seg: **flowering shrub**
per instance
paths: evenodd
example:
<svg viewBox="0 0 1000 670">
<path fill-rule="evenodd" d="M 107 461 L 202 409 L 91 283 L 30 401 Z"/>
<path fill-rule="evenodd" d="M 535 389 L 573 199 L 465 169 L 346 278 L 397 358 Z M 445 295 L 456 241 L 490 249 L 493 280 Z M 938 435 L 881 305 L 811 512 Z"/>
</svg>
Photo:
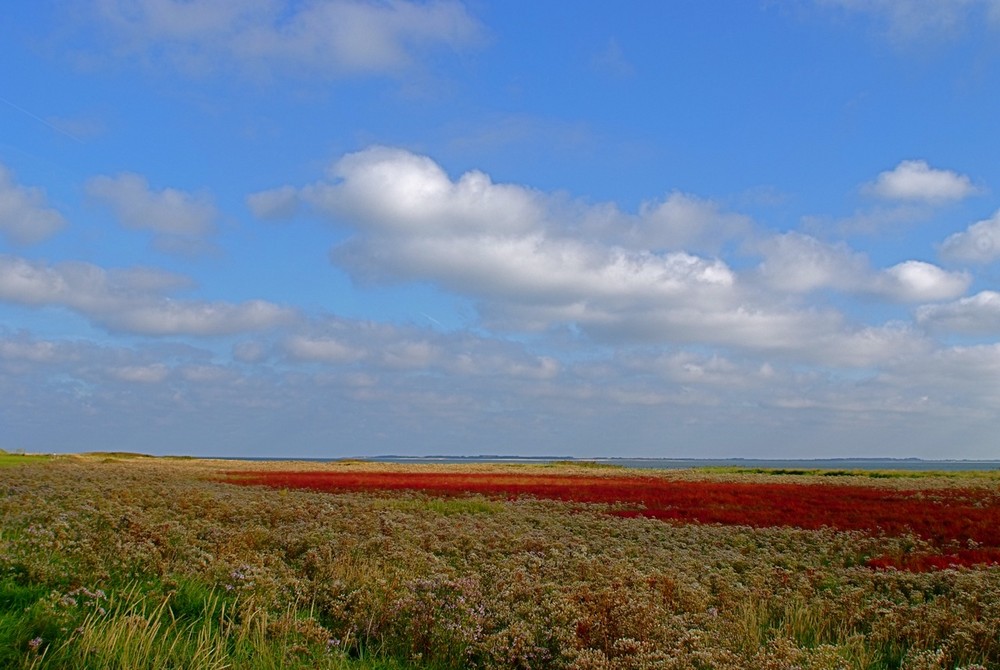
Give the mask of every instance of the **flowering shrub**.
<svg viewBox="0 0 1000 670">
<path fill-rule="evenodd" d="M 943 554 L 925 554 L 901 560 L 885 555 L 868 561 L 871 567 L 919 570 L 1000 563 L 1000 499 L 995 492 L 981 489 L 908 490 L 858 485 L 748 483 L 728 481 L 679 481 L 650 476 L 603 476 L 491 473 L 386 471 L 368 472 L 230 471 L 228 481 L 241 484 L 326 491 L 419 490 L 441 495 L 480 494 L 511 497 L 526 496 L 585 503 L 615 503 L 613 514 L 625 517 L 646 517 L 674 521 L 690 521 L 759 527 L 786 526 L 808 529 L 862 530 L 896 535 L 915 534 L 939 549 L 951 549 Z"/>
</svg>

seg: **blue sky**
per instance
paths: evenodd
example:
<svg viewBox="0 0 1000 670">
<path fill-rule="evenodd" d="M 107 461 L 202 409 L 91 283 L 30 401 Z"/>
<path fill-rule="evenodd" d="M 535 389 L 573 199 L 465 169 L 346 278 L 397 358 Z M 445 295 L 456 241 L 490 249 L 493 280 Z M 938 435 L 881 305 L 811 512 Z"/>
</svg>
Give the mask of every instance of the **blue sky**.
<svg viewBox="0 0 1000 670">
<path fill-rule="evenodd" d="M 385 454 L 547 454 L 583 456 L 1000 458 L 1000 96 L 1000 4 L 993 0 L 824 0 L 595 3 L 323 0 L 99 0 L 71 3 L 15 1 L 0 28 L 0 448 L 34 451 L 130 450 L 164 454 L 334 457 Z"/>
</svg>

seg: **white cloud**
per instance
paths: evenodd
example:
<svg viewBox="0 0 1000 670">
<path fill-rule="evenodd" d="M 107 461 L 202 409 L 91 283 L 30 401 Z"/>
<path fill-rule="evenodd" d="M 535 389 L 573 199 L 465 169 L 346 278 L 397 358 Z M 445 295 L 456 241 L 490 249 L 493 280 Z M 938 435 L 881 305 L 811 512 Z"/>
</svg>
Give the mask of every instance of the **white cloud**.
<svg viewBox="0 0 1000 670">
<path fill-rule="evenodd" d="M 42 341 L 34 341 L 23 337 L 15 340 L 6 339 L 0 341 L 0 358 L 18 361 L 29 361 L 35 363 L 43 363 L 55 361 L 60 357 L 58 349 L 52 342 Z"/>
<path fill-rule="evenodd" d="M 393 374 L 422 373 L 442 373 L 453 379 L 482 377 L 530 380 L 546 380 L 554 378 L 562 367 L 553 357 L 530 355 L 520 347 L 497 341 L 467 334 L 444 334 L 413 327 L 402 327 L 335 319 L 308 325 L 307 331 L 294 334 L 283 340 L 282 347 L 292 363 L 321 363 L 332 367 L 347 366 L 363 361 L 367 370 Z"/>
<path fill-rule="evenodd" d="M 266 220 L 275 220 L 291 218 L 297 211 L 299 207 L 298 191 L 294 187 L 286 186 L 252 194 L 247 197 L 247 205 L 255 217 Z"/>
<path fill-rule="evenodd" d="M 165 298 L 146 305 L 137 305 L 100 316 L 99 321 L 114 329 L 149 335 L 183 335 L 204 336 L 223 335 L 268 329 L 288 322 L 295 317 L 291 309 L 261 300 L 250 300 L 238 303 L 193 301 L 179 301 Z"/>
<path fill-rule="evenodd" d="M 163 58 L 183 68 L 198 71 L 210 70 L 222 64 L 235 64 L 242 68 L 289 71 L 305 69 L 334 74 L 393 72 L 411 65 L 417 53 L 429 47 L 463 48 L 482 42 L 483 30 L 460 2 L 450 0 L 377 2 L 368 0 L 318 0 L 304 4 L 277 0 L 250 0 L 244 3 L 227 0 L 202 0 L 198 3 L 179 0 L 98 0 L 96 19 L 115 35 L 119 53 L 141 54 L 151 61 Z"/>
<path fill-rule="evenodd" d="M 111 209 L 122 224 L 127 228 L 152 231 L 162 235 L 173 236 L 198 237 L 210 233 L 213 228 L 213 222 L 218 215 L 215 207 L 206 195 L 194 195 L 172 188 L 167 188 L 160 191 L 153 191 L 144 177 L 136 174 L 124 173 L 116 177 L 100 176 L 90 179 L 86 185 L 87 194 Z"/>
<path fill-rule="evenodd" d="M 555 378 L 559 373 L 562 367 L 556 359 L 551 357 L 543 356 L 526 363 L 514 361 L 507 362 L 500 368 L 502 373 L 514 377 L 543 380 L 550 380 Z"/>
<path fill-rule="evenodd" d="M 123 381 L 147 384 L 158 383 L 166 379 L 170 371 L 166 365 L 157 363 L 155 364 L 140 366 L 125 366 L 112 368 L 109 372 L 116 378 Z"/>
<path fill-rule="evenodd" d="M 148 335 L 181 335 L 210 336 L 271 328 L 296 318 L 293 310 L 260 300 L 254 300 L 237 303 L 176 300 L 163 295 L 160 291 L 186 283 L 183 278 L 147 269 L 108 271 L 89 263 L 69 262 L 51 266 L 11 256 L 0 256 L 0 300 L 30 306 L 59 306 L 71 309 L 107 328 Z"/>
<path fill-rule="evenodd" d="M 348 363 L 357 361 L 365 357 L 366 352 L 330 337 L 308 337 L 300 335 L 291 338 L 285 343 L 285 347 L 289 354 L 297 359 L 307 361 L 317 361 L 331 363 Z"/>
<path fill-rule="evenodd" d="M 1000 334 L 1000 292 L 986 290 L 980 292 L 973 296 L 963 298 L 947 304 L 923 306 L 917 310 L 916 318 L 918 323 L 928 328 L 968 334 L 995 335 Z"/>
<path fill-rule="evenodd" d="M 814 232 L 824 232 L 835 231 L 842 235 L 871 234 L 890 228 L 896 228 L 925 220 L 933 214 L 933 210 L 924 204 L 910 203 L 898 203 L 891 206 L 879 206 L 861 209 L 846 217 L 838 218 L 810 215 L 802 217 L 803 229 Z"/>
<path fill-rule="evenodd" d="M 330 179 L 297 190 L 300 200 L 331 217 L 338 225 L 353 228 L 355 235 L 332 250 L 330 257 L 356 279 L 369 282 L 424 281 L 474 300 L 485 327 L 509 331 L 543 331 L 570 326 L 604 343 L 695 343 L 734 350 L 764 352 L 827 364 L 867 367 L 906 351 L 925 350 L 921 336 L 895 326 L 851 327 L 836 310 L 791 305 L 782 296 L 828 288 L 904 302 L 950 299 L 964 292 L 970 281 L 965 272 L 950 273 L 924 262 L 908 261 L 879 272 L 870 268 L 867 258 L 843 245 L 829 245 L 795 232 L 760 243 L 765 259 L 758 271 L 742 276 L 721 259 L 696 255 L 672 246 L 716 230 L 735 236 L 751 231 L 750 220 L 720 211 L 713 203 L 685 194 L 672 193 L 662 202 L 644 204 L 637 214 L 624 214 L 612 203 L 589 205 L 514 184 L 497 184 L 482 172 L 472 171 L 453 179 L 432 159 L 397 149 L 377 147 L 344 157 L 333 166 Z M 402 359 L 418 367 L 432 364 L 439 352 L 411 347 Z M 279 199 L 292 197 L 284 187 Z M 658 243 L 667 249 L 650 251 Z"/>
<path fill-rule="evenodd" d="M 865 327 L 852 332 L 829 333 L 822 337 L 812 346 L 803 343 L 806 354 L 816 360 L 831 366 L 851 368 L 876 368 L 887 365 L 899 360 L 907 360 L 924 355 L 933 350 L 933 344 L 911 328 L 903 324 L 891 323 L 885 325 Z"/>
<path fill-rule="evenodd" d="M 853 290 L 857 288 L 861 279 L 870 274 L 868 260 L 864 255 L 852 250 L 844 243 L 828 244 L 808 235 L 796 232 L 790 232 L 762 241 L 757 245 L 764 258 L 758 270 L 771 289 L 784 292 L 803 293 L 825 288 Z"/>
<path fill-rule="evenodd" d="M 932 398 L 939 409 L 939 414 L 946 418 L 951 431 L 966 430 L 972 419 L 985 419 L 988 426 L 994 426 L 989 438 L 995 440 L 995 420 L 1000 407 L 1000 344 L 993 343 L 981 345 L 949 347 L 908 359 L 901 359 L 886 367 L 881 376 L 886 384 L 899 389 L 916 389 Z"/>
<path fill-rule="evenodd" d="M 249 455 L 273 449 L 274 435 L 295 431 L 301 455 L 351 455 L 388 453 L 403 445 L 413 453 L 439 453 L 475 443 L 485 452 L 510 452 L 561 453 L 571 441 L 574 454 L 607 454 L 608 443 L 637 445 L 635 453 L 647 455 L 666 430 L 703 451 L 677 453 L 694 457 L 718 444 L 714 457 L 726 457 L 733 444 L 732 425 L 740 425 L 740 445 L 763 450 L 777 438 L 799 442 L 822 436 L 828 449 L 849 440 L 859 454 L 885 444 L 886 435 L 910 436 L 905 446 L 892 455 L 932 455 L 944 436 L 960 430 L 963 456 L 973 457 L 994 435 L 988 431 L 1000 407 L 1000 345 L 936 350 L 906 327 L 890 326 L 847 332 L 837 327 L 816 331 L 817 348 L 828 350 L 827 359 L 771 354 L 725 356 L 701 341 L 689 349 L 632 349 L 563 360 L 531 354 L 526 346 L 463 332 L 449 333 L 334 318 L 293 324 L 293 334 L 315 342 L 331 341 L 366 353 L 361 370 L 349 361 L 287 358 L 263 365 L 212 363 L 214 352 L 166 343 L 134 341 L 121 347 L 0 336 L 0 393 L 13 408 L 0 439 L 30 449 L 50 445 L 142 442 L 152 453 L 177 453 L 178 444 L 190 444 L 195 454 L 204 435 L 213 434 L 212 453 Z M 986 424 L 983 434 L 964 439 L 975 420 Z M 73 418 L 71 434 L 65 423 L 38 420 L 55 415 Z M 874 363 L 880 368 L 842 375 L 844 367 L 866 368 Z M 809 410 L 808 426 L 802 427 L 800 411 Z M 390 360 L 380 354 L 391 350 L 401 358 Z"/>
<path fill-rule="evenodd" d="M 801 233 L 791 232 L 760 242 L 757 246 L 765 257 L 757 271 L 769 288 L 777 292 L 804 293 L 822 289 L 833 289 L 847 292 L 875 295 L 894 302 L 926 302 L 955 298 L 967 290 L 973 278 L 965 272 L 949 272 L 926 262 L 909 260 L 877 272 L 871 269 L 866 256 L 852 250 L 844 243 L 828 244 Z"/>
<path fill-rule="evenodd" d="M 47 206 L 45 195 L 41 189 L 21 186 L 15 183 L 12 175 L 6 167 L 0 164 L 0 234 L 15 244 L 31 244 L 39 242 L 51 236 L 65 225 L 65 220 L 57 211 Z"/>
<path fill-rule="evenodd" d="M 181 285 L 182 278 L 148 269 L 136 269 L 121 271 L 107 271 L 97 266 L 82 262 L 65 262 L 53 266 L 12 256 L 0 256 L 0 298 L 15 303 L 34 306 L 61 305 L 87 313 L 96 314 L 113 311 L 118 308 L 143 304 L 156 290 Z"/>
<path fill-rule="evenodd" d="M 236 380 L 238 377 L 234 372 L 227 367 L 222 365 L 188 365 L 180 368 L 181 376 L 186 380 L 197 383 L 205 384 Z"/>
<path fill-rule="evenodd" d="M 867 193 L 884 199 L 930 203 L 940 203 L 964 199 L 976 193 L 977 189 L 968 177 L 952 171 L 931 168 L 924 160 L 904 160 L 892 170 L 880 173 L 874 182 L 865 185 L 862 190 Z"/>
<path fill-rule="evenodd" d="M 367 150 L 347 155 L 336 163 L 329 172 L 335 183 L 324 182 L 302 189 L 302 198 L 322 210 L 338 216 L 346 216 L 376 232 L 420 235 L 451 234 L 470 235 L 479 234 L 496 236 L 529 232 L 542 224 L 545 214 L 541 194 L 515 185 L 495 184 L 482 172 L 471 170 L 454 183 L 441 167 L 428 157 L 416 155 L 404 150 L 385 147 L 374 147 Z"/>
<path fill-rule="evenodd" d="M 696 354 L 688 351 L 682 351 L 657 357 L 653 360 L 639 359 L 628 363 L 636 370 L 655 370 L 669 380 L 685 384 L 700 384 L 717 385 L 727 387 L 743 385 L 748 372 L 727 358 L 714 354 L 709 356 Z"/>
<path fill-rule="evenodd" d="M 487 175 L 473 170 L 454 181 L 431 159 L 399 150 L 379 147 L 344 157 L 331 171 L 337 182 L 325 182 L 302 189 L 302 198 L 341 221 L 352 223 L 361 233 L 332 253 L 335 260 L 367 280 L 406 279 L 432 281 L 459 293 L 516 302 L 543 303 L 561 308 L 590 301 L 621 305 L 661 298 L 688 301 L 707 291 L 727 291 L 735 278 L 724 262 L 680 252 L 655 254 L 575 239 L 553 213 L 563 210 L 562 203 L 535 191 L 516 185 L 493 183 Z"/>
<path fill-rule="evenodd" d="M 750 217 L 738 214 L 725 212 L 714 202 L 681 192 L 673 192 L 661 201 L 645 201 L 640 206 L 637 219 L 628 234 L 627 241 L 653 249 L 702 248 L 713 247 L 717 249 L 724 242 L 747 234 L 752 228 Z"/>
<path fill-rule="evenodd" d="M 362 223 L 381 234 L 466 235 L 524 235 L 543 231 L 554 236 L 584 232 L 588 238 L 598 237 L 611 244 L 631 249 L 676 250 L 691 247 L 717 247 L 722 243 L 747 233 L 751 228 L 750 217 L 723 211 L 716 203 L 687 193 L 673 192 L 661 200 L 644 200 L 637 214 L 623 214 L 613 203 L 590 205 L 543 193 L 520 185 L 495 183 L 483 172 L 472 170 L 454 180 L 431 158 L 395 148 L 377 146 L 340 158 L 329 171 L 330 181 L 316 183 L 299 190 L 286 186 L 249 195 L 248 204 L 259 218 L 281 218 L 292 215 L 302 200 L 330 215 Z"/>
<path fill-rule="evenodd" d="M 743 352 L 756 352 L 797 361 L 836 367 L 857 368 L 875 367 L 896 357 L 928 350 L 929 343 L 915 333 L 896 324 L 852 329 L 846 325 L 842 316 L 832 311 L 797 310 L 777 307 L 755 308 L 741 306 L 730 310 L 675 309 L 651 312 L 629 324 L 632 339 L 638 334 L 646 334 L 652 341 L 721 347 Z"/>
<path fill-rule="evenodd" d="M 437 362 L 443 354 L 440 348 L 425 340 L 411 341 L 403 340 L 386 347 L 380 352 L 382 364 L 390 368 L 399 369 L 421 369 L 426 368 Z"/>
<path fill-rule="evenodd" d="M 465 295 L 496 300 L 569 307 L 573 305 L 624 309 L 657 300 L 690 303 L 709 293 L 726 294 L 734 281 L 734 275 L 722 261 L 703 259 L 680 252 L 662 255 L 604 248 L 570 240 L 552 240 L 541 236 L 502 238 L 485 237 L 408 238 L 387 243 L 383 240 L 359 240 L 335 249 L 333 256 L 341 265 L 364 277 L 377 280 L 391 278 L 433 281 L 448 289 Z"/>
<path fill-rule="evenodd" d="M 922 261 L 909 260 L 886 269 L 877 276 L 873 286 L 873 291 L 897 302 L 926 302 L 944 300 L 954 298 L 964 293 L 972 283 L 972 277 L 965 272 L 948 272 L 934 265 Z"/>
<path fill-rule="evenodd" d="M 942 256 L 948 260 L 957 262 L 990 263 L 1000 258 L 1000 209 L 991 218 L 983 220 L 971 225 L 964 231 L 952 234 L 942 243 L 940 251 Z"/>
</svg>

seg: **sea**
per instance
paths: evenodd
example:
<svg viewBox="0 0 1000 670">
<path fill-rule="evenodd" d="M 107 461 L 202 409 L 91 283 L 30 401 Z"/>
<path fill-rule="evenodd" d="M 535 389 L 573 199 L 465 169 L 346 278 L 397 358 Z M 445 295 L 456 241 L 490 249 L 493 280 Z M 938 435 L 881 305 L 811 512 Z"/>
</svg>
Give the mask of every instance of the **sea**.
<svg viewBox="0 0 1000 670">
<path fill-rule="evenodd" d="M 430 464 L 492 463 L 525 464 L 540 464 L 556 462 L 598 463 L 633 468 L 656 469 L 682 469 L 712 467 L 731 467 L 753 469 L 818 470 L 895 470 L 928 471 L 1000 470 L 1000 460 L 928 460 L 916 458 L 838 458 L 816 459 L 759 459 L 741 458 L 719 459 L 669 458 L 599 458 L 582 458 L 567 456 L 514 456 L 492 455 L 466 456 L 415 456 L 385 455 L 347 459 L 333 458 L 248 458 L 239 460 L 291 460 L 333 462 L 340 460 L 356 460 L 387 463 Z"/>
</svg>

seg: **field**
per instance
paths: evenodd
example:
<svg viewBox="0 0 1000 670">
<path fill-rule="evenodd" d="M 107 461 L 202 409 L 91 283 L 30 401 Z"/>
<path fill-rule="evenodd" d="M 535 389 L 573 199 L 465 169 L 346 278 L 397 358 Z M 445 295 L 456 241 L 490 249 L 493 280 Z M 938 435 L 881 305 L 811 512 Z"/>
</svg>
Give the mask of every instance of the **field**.
<svg viewBox="0 0 1000 670">
<path fill-rule="evenodd" d="M 43 459 L 5 455 L 0 473 L 0 668 L 812 668 L 1000 668 L 1000 478 L 987 474 L 899 476 L 895 473 L 683 471 L 655 473 L 569 464 L 518 466 L 405 466 L 351 462 L 328 464 L 253 464 L 108 454 Z"/>
</svg>

